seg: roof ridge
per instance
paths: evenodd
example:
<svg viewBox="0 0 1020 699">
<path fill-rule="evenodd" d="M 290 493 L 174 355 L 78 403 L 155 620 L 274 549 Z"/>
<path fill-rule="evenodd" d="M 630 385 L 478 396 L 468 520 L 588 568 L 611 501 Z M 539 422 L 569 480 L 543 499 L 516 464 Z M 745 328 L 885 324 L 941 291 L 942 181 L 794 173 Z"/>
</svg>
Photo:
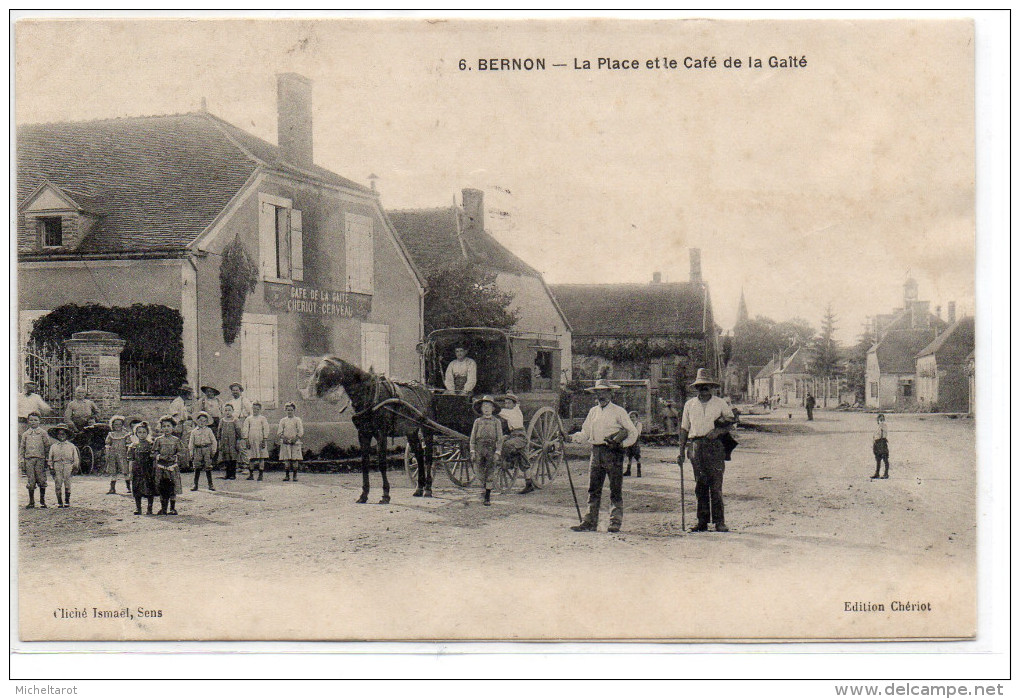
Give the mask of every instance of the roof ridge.
<svg viewBox="0 0 1020 699">
<path fill-rule="evenodd" d="M 174 113 L 106 117 L 90 119 L 70 120 L 61 120 L 38 122 L 31 122 L 19 124 L 17 128 L 44 126 L 51 126 L 63 124 L 78 124 L 82 125 L 95 123 L 134 120 L 197 116 L 201 116 L 204 112 L 178 112 Z"/>
<path fill-rule="evenodd" d="M 247 158 L 258 164 L 268 167 L 271 165 L 258 157 L 248 149 L 242 145 L 236 137 L 227 130 L 224 126 L 229 126 L 236 129 L 243 130 L 224 119 L 209 112 L 200 112 L 195 115 L 200 116 L 205 118 L 212 123 L 214 127 L 226 137 L 228 141 L 244 154 Z M 273 145 L 253 134 L 247 134 L 251 137 L 262 141 L 268 145 Z"/>
</svg>

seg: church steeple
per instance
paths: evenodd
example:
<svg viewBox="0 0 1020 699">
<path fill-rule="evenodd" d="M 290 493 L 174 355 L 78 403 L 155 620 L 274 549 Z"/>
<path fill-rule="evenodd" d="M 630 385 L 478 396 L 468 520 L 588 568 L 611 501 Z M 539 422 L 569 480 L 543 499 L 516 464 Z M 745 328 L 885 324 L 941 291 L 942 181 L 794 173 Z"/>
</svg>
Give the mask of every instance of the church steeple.
<svg viewBox="0 0 1020 699">
<path fill-rule="evenodd" d="M 736 324 L 738 325 L 749 320 L 749 315 L 743 289 L 741 289 L 740 299 L 738 308 Z"/>
</svg>

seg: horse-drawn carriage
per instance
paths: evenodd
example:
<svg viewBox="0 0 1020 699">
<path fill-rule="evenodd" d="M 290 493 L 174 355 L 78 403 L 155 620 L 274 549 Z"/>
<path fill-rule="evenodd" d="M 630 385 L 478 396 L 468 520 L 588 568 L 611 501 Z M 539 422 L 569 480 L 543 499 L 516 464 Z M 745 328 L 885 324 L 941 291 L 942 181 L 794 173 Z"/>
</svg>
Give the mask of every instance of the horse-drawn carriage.
<svg viewBox="0 0 1020 699">
<path fill-rule="evenodd" d="M 375 440 L 383 487 L 383 503 L 389 502 L 389 483 L 386 471 L 386 444 L 390 436 L 406 436 L 405 471 L 417 488 L 414 496 L 430 496 L 436 461 L 441 462 L 452 483 L 465 488 L 475 480 L 475 470 L 469 454 L 469 438 L 474 420 L 473 399 L 483 394 L 500 398 L 512 390 L 517 396 L 526 423 L 525 445 L 515 460 L 504 460 L 495 476 L 497 490 L 509 492 L 526 462 L 532 482 L 539 487 L 553 480 L 564 465 L 564 432 L 558 413 L 559 400 L 560 346 L 548 337 L 486 328 L 453 328 L 433 331 L 421 346 L 426 385 L 397 383 L 333 356 L 322 359 L 310 382 L 316 396 L 341 400 L 336 389 L 343 388 L 361 444 L 362 456 L 363 490 L 359 503 L 368 501 L 371 443 Z M 443 374 L 460 346 L 476 363 L 476 384 L 471 392 L 447 391 Z M 432 468 L 418 468 L 423 461 Z"/>
<path fill-rule="evenodd" d="M 490 328 L 450 328 L 432 332 L 422 347 L 426 383 L 433 393 L 434 421 L 446 430 L 435 430 L 433 460 L 442 463 L 451 481 L 462 488 L 473 483 L 476 474 L 468 450 L 467 442 L 476 416 L 472 409 L 473 398 L 485 394 L 499 398 L 511 391 L 517 396 L 526 423 L 525 448 L 515 459 L 502 462 L 496 474 L 496 489 L 508 493 L 526 465 L 535 485 L 541 487 L 555 478 L 564 463 L 562 425 L 558 416 L 559 396 L 560 348 L 557 343 L 538 334 L 509 332 Z M 456 347 L 463 347 L 477 363 L 477 381 L 472 394 L 447 392 L 444 381 L 445 367 L 454 359 Z M 418 462 L 409 444 L 405 451 L 405 472 L 413 484 L 418 482 Z"/>
</svg>

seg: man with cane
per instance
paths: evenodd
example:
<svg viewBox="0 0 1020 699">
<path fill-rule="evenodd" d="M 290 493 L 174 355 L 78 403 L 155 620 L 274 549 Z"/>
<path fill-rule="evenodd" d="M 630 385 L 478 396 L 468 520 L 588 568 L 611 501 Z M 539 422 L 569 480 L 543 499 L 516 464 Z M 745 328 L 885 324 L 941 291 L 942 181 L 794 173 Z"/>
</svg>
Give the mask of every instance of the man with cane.
<svg viewBox="0 0 1020 699">
<path fill-rule="evenodd" d="M 724 400 L 712 394 L 712 388 L 718 388 L 720 384 L 708 376 L 705 369 L 699 367 L 696 379 L 691 386 L 699 393 L 684 404 L 679 435 L 680 452 L 677 458 L 682 477 L 685 456 L 690 458 L 696 481 L 696 488 L 698 524 L 690 531 L 695 532 L 707 532 L 709 521 L 713 522 L 718 533 L 730 531 L 725 523 L 722 487 L 726 453 L 726 448 L 719 438 L 728 433 L 728 425 L 734 421 L 733 411 Z"/>
<path fill-rule="evenodd" d="M 594 386 L 585 390 L 596 395 L 598 402 L 588 413 L 580 432 L 571 436 L 571 442 L 584 442 L 592 445 L 589 477 L 588 500 L 588 510 L 580 524 L 570 528 L 577 532 L 597 531 L 602 491 L 607 475 L 610 483 L 611 510 L 609 532 L 619 532 L 622 526 L 623 506 L 622 490 L 624 449 L 635 443 L 638 437 L 638 431 L 624 408 L 612 402 L 612 391 L 620 387 L 600 378 Z"/>
</svg>

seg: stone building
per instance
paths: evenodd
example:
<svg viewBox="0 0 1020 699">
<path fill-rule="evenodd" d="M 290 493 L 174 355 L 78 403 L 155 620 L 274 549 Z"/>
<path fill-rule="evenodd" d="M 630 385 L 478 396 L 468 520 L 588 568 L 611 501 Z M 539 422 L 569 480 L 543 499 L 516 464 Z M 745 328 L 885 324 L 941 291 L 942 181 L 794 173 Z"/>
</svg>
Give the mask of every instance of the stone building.
<svg viewBox="0 0 1020 699">
<path fill-rule="evenodd" d="M 510 308 L 518 313 L 519 319 L 513 329 L 514 335 L 530 337 L 533 341 L 520 347 L 531 355 L 527 357 L 514 356 L 516 366 L 534 366 L 531 382 L 535 389 L 556 391 L 571 378 L 571 326 L 540 273 L 496 240 L 486 229 L 486 211 L 484 194 L 481 190 L 466 188 L 462 190 L 462 206 L 387 211 L 388 218 L 417 267 L 428 277 L 450 266 L 452 262 L 463 261 L 496 275 L 496 284 L 502 291 L 514 294 Z"/>
<path fill-rule="evenodd" d="M 188 379 L 193 386 L 208 384 L 225 391 L 231 381 L 244 383 L 248 397 L 261 400 L 271 421 L 282 414 L 285 402 L 296 401 L 309 435 L 308 444 L 338 441 L 336 408 L 306 396 L 304 391 L 311 368 L 328 352 L 399 379 L 419 379 L 422 371 L 415 347 L 422 337 L 423 279 L 385 216 L 377 192 L 317 165 L 313 159 L 312 84 L 301 75 L 278 75 L 278 144 L 271 144 L 205 111 L 175 115 L 19 126 L 17 133 L 18 209 L 17 223 L 19 327 L 26 336 L 35 320 L 61 305 L 94 303 L 114 307 L 153 303 L 179 312 L 182 322 L 181 340 Z M 231 342 L 225 340 L 221 272 L 228 245 L 244 249 L 255 289 L 245 297 L 239 332 Z M 354 430 L 347 420 L 341 426 L 348 439 Z"/>
<path fill-rule="evenodd" d="M 872 331 L 877 340 L 868 353 L 865 371 L 865 406 L 885 410 L 912 410 L 917 406 L 915 357 L 946 328 L 947 323 L 929 311 L 930 301 L 919 301 L 917 282 L 909 278 L 904 285 L 903 306 L 892 313 L 874 316 Z M 955 322 L 955 306 L 951 302 L 949 306 L 950 323 Z"/>
<path fill-rule="evenodd" d="M 650 380 L 654 399 L 679 401 L 686 397 L 689 383 L 694 379 L 698 367 L 705 367 L 716 377 L 722 376 L 722 355 L 719 337 L 720 330 L 714 319 L 709 289 L 701 274 L 700 251 L 692 248 L 690 282 L 664 283 L 657 272 L 649 284 L 559 284 L 551 287 L 573 329 L 574 379 L 589 379 L 605 376 L 616 379 L 645 379 Z"/>
<path fill-rule="evenodd" d="M 916 355 L 917 399 L 919 409 L 949 412 L 971 412 L 970 365 L 973 359 L 975 336 L 974 318 L 967 316 L 956 321 Z"/>
</svg>

